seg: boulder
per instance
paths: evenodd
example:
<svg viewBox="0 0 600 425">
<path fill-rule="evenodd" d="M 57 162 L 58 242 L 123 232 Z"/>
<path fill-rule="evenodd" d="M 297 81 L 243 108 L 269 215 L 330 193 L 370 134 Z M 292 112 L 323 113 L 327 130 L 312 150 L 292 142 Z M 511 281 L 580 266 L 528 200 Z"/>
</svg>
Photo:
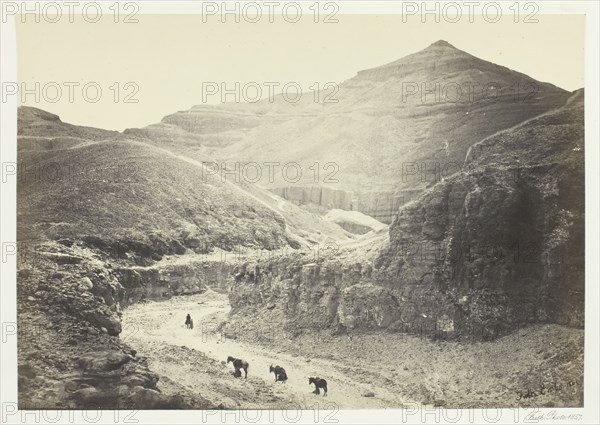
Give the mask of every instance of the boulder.
<svg viewBox="0 0 600 425">
<path fill-rule="evenodd" d="M 31 379 L 35 378 L 37 374 L 35 367 L 29 363 L 18 364 L 18 374 Z"/>
<path fill-rule="evenodd" d="M 90 291 L 92 290 L 94 286 L 90 278 L 88 277 L 84 277 L 81 282 L 80 284 L 82 288 L 88 291 Z"/>
<path fill-rule="evenodd" d="M 115 370 L 120 368 L 125 364 L 134 359 L 134 357 L 128 354 L 122 352 L 104 351 L 100 351 L 102 352 L 90 353 L 77 359 L 76 363 L 79 369 L 83 370 L 85 372 L 106 372 Z"/>
<path fill-rule="evenodd" d="M 107 314 L 99 310 L 95 310 L 85 314 L 86 319 L 100 328 L 105 327 L 109 335 L 117 336 L 121 333 L 122 329 L 121 323 L 119 318 L 114 314 L 107 315 Z"/>
</svg>

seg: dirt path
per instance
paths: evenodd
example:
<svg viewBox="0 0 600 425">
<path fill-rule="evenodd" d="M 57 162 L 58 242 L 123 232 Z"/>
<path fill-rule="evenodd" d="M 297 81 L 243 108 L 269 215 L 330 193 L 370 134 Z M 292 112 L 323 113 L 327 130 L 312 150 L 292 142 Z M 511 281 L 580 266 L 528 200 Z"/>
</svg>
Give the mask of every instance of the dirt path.
<svg viewBox="0 0 600 425">
<path fill-rule="evenodd" d="M 226 338 L 216 331 L 216 325 L 225 319 L 230 309 L 226 295 L 210 291 L 205 294 L 185 297 L 176 297 L 164 302 L 153 302 L 131 306 L 124 311 L 122 338 L 138 351 L 138 356 L 147 356 L 151 369 L 173 381 L 197 392 L 204 397 L 227 406 L 252 405 L 256 408 L 278 407 L 311 408 L 382 408 L 402 405 L 402 400 L 384 388 L 376 388 L 345 374 L 348 369 L 344 364 L 316 356 L 309 359 L 297 355 L 281 352 L 275 353 L 258 345 Z M 248 379 L 237 379 L 232 376 L 233 366 L 222 364 L 229 355 L 247 360 L 250 364 Z M 308 379 L 311 375 L 327 379 L 330 392 L 326 398 L 312 393 L 314 387 L 308 385 Z M 277 364 L 285 368 L 289 378 L 286 383 L 275 383 L 273 374 L 268 373 L 270 364 Z M 195 325 L 192 331 L 184 327 L 186 313 L 191 313 Z M 369 391 L 375 392 L 378 397 L 363 397 Z"/>
</svg>

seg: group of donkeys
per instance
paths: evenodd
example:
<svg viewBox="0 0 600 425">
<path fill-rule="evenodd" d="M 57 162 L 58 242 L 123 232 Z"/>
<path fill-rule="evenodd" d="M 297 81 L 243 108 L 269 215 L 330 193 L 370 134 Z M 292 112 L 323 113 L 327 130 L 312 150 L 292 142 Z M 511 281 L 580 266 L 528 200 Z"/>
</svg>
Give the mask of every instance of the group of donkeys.
<svg viewBox="0 0 600 425">
<path fill-rule="evenodd" d="M 245 378 L 247 378 L 248 373 L 249 363 L 241 359 L 239 359 L 229 356 L 227 359 L 227 364 L 232 363 L 235 370 L 233 375 L 237 378 L 241 377 L 241 370 L 244 370 Z M 320 394 L 320 389 L 324 390 L 324 396 L 327 396 L 327 380 L 317 377 L 309 377 L 309 385 L 315 384 L 315 394 Z M 288 378 L 286 371 L 283 367 L 270 365 L 269 373 L 274 373 L 275 377 L 275 382 L 286 382 Z M 186 328 L 193 329 L 193 321 L 189 313 L 187 314 L 185 324 Z"/>
<path fill-rule="evenodd" d="M 249 365 L 247 361 L 229 356 L 227 359 L 227 364 L 232 363 L 234 367 L 234 377 L 241 377 L 241 371 L 244 370 L 244 377 L 247 378 Z M 324 396 L 327 396 L 327 380 L 317 377 L 309 377 L 309 385 L 315 384 L 315 394 L 320 394 L 320 389 L 324 390 Z M 269 373 L 274 373 L 275 377 L 275 382 L 281 381 L 282 382 L 286 382 L 288 378 L 286 371 L 283 367 L 270 365 L 269 369 Z"/>
</svg>

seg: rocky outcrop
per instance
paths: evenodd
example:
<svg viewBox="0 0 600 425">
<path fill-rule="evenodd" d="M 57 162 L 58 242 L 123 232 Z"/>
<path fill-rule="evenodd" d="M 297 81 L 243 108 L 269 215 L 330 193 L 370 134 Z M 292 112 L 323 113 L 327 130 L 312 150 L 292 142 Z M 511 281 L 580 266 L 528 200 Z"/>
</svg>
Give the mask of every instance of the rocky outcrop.
<svg viewBox="0 0 600 425">
<path fill-rule="evenodd" d="M 75 139 L 75 143 L 80 143 L 85 140 L 102 140 L 116 138 L 120 134 L 116 131 L 105 130 L 91 127 L 78 126 L 63 122 L 59 116 L 37 108 L 26 106 L 20 106 L 18 109 L 18 122 L 17 129 L 19 138 L 27 139 L 26 143 L 33 145 L 28 147 L 40 148 L 44 146 L 34 144 L 36 138 L 46 139 L 45 142 L 50 143 L 48 139 L 57 139 L 57 143 L 53 144 L 55 148 L 66 147 L 64 146 Z"/>
<path fill-rule="evenodd" d="M 51 241 L 30 241 L 21 247 L 18 259 L 18 280 L 17 303 L 18 309 L 19 409 L 70 408 L 135 409 L 208 408 L 210 403 L 181 389 L 180 395 L 165 395 L 156 387 L 160 377 L 149 370 L 146 360 L 127 345 L 127 331 L 121 326 L 121 307 L 133 289 L 121 284 L 126 283 L 122 269 L 100 259 L 98 253 L 64 240 L 59 243 Z M 171 275 L 177 277 L 177 269 Z"/>
<path fill-rule="evenodd" d="M 208 288 L 219 290 L 228 290 L 231 281 L 232 265 L 223 261 L 205 261 L 197 258 L 186 263 L 172 264 L 164 264 L 160 263 L 149 267 L 120 267 L 115 270 L 120 282 L 124 289 L 124 293 L 122 302 L 124 306 L 147 300 L 159 300 L 178 295 L 190 295 L 204 292 Z"/>
</svg>

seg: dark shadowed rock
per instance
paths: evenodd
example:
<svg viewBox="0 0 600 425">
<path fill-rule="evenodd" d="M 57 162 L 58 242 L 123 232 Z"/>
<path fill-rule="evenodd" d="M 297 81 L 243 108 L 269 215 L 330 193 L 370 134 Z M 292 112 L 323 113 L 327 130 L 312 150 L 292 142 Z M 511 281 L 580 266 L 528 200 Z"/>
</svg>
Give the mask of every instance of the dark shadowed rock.
<svg viewBox="0 0 600 425">
<path fill-rule="evenodd" d="M 371 398 L 371 397 L 375 397 L 375 393 L 370 391 L 368 392 L 364 392 L 362 396 L 364 397 Z"/>
<path fill-rule="evenodd" d="M 104 351 L 94 353 L 90 353 L 79 358 L 76 363 L 79 369 L 88 372 L 109 372 L 120 368 L 127 363 L 134 359 L 134 357 L 128 354 L 122 352 Z"/>
<path fill-rule="evenodd" d="M 117 336 L 121 333 L 122 329 L 121 322 L 119 318 L 113 313 L 107 313 L 103 311 L 92 311 L 85 314 L 86 318 L 92 323 L 99 327 L 103 327 L 107 329 L 108 334 L 115 336 Z"/>
</svg>

